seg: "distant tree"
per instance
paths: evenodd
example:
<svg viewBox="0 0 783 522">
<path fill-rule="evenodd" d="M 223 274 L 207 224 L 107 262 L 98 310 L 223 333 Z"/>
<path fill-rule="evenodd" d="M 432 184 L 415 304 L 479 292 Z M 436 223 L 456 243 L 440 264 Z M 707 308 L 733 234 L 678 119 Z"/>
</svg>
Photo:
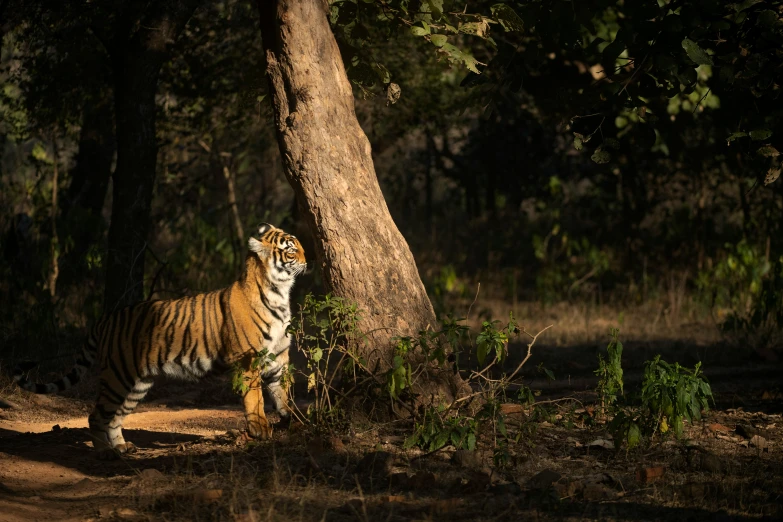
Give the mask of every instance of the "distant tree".
<svg viewBox="0 0 783 522">
<path fill-rule="evenodd" d="M 144 299 L 144 262 L 150 225 L 150 211 L 157 164 L 156 103 L 157 84 L 161 68 L 169 56 L 174 43 L 201 0 L 162 0 L 150 3 L 127 2 L 118 5 L 113 22 L 108 31 L 103 31 L 101 22 L 96 19 L 93 28 L 102 40 L 111 57 L 114 85 L 117 149 L 117 163 L 113 178 L 112 214 L 109 232 L 104 309 L 109 310 Z"/>
</svg>

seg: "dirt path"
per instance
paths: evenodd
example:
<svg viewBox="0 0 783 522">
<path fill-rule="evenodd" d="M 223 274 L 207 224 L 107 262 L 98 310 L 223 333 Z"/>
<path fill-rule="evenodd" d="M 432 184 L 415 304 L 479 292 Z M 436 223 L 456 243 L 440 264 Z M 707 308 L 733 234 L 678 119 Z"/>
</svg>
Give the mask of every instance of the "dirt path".
<svg viewBox="0 0 783 522">
<path fill-rule="evenodd" d="M 201 441 L 211 441 L 228 430 L 243 427 L 242 411 L 237 407 L 201 409 L 156 407 L 136 412 L 128 417 L 124 436 L 139 448 L 132 461 L 100 461 L 96 457 L 87 433 L 87 415 L 78 411 L 71 415 L 63 414 L 61 409 L 49 407 L 47 420 L 43 420 L 47 412 L 5 411 L 0 420 L 0 521 L 123 519 L 134 519 L 140 516 L 132 507 L 134 498 L 150 473 L 143 473 L 146 469 L 167 470 L 176 469 L 183 455 L 182 450 Z M 53 400 L 51 406 L 65 406 L 60 398 Z"/>
</svg>

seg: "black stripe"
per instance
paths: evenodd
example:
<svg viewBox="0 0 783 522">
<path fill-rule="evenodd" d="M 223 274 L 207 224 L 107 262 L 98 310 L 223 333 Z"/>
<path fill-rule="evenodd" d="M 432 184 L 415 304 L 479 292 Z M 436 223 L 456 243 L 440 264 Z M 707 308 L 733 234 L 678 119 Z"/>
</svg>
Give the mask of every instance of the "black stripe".
<svg viewBox="0 0 783 522">
<path fill-rule="evenodd" d="M 134 307 L 126 307 L 123 311 L 123 324 L 120 335 L 120 339 L 118 345 L 120 349 L 124 351 L 124 346 L 129 337 L 134 315 L 133 313 Z"/>
<path fill-rule="evenodd" d="M 215 350 L 210 352 L 213 358 L 218 358 L 222 347 L 220 332 L 221 325 L 223 321 L 223 314 L 220 300 L 222 293 L 218 292 L 211 296 L 210 312 L 211 312 L 208 322 L 210 326 L 210 337 L 214 344 L 213 349 Z"/>
<path fill-rule="evenodd" d="M 155 345 L 154 338 L 157 331 L 157 321 L 159 320 L 160 312 L 159 307 L 150 306 L 150 318 L 149 329 L 145 354 L 146 356 L 143 363 L 145 374 L 151 372 L 151 358 Z"/>
<path fill-rule="evenodd" d="M 128 371 L 123 357 L 121 357 L 121 352 L 119 357 L 121 365 L 119 369 L 114 358 L 110 357 L 108 359 L 108 364 L 110 368 L 115 375 L 119 382 L 127 389 L 131 388 L 134 384 L 134 380 Z"/>
<path fill-rule="evenodd" d="M 105 422 L 111 419 L 115 415 L 116 409 L 112 410 L 109 410 L 103 407 L 104 406 L 100 404 L 96 406 L 96 410 L 99 414 L 102 420 Z"/>
<path fill-rule="evenodd" d="M 182 344 L 178 354 L 174 361 L 176 364 L 181 365 L 183 356 L 189 349 L 189 345 L 191 340 L 190 327 L 190 321 L 185 327 L 182 338 Z"/>
<path fill-rule="evenodd" d="M 174 304 L 167 302 L 162 305 L 162 308 L 165 313 L 161 319 L 161 323 L 163 324 L 167 323 L 171 314 L 171 313 L 174 308 Z"/>
<path fill-rule="evenodd" d="M 111 337 L 113 336 L 115 317 L 111 316 L 103 323 L 102 328 L 101 336 L 99 344 L 104 347 L 108 347 L 111 343 Z M 108 349 L 104 349 L 104 355 L 107 355 L 109 351 Z"/>
<path fill-rule="evenodd" d="M 136 323 L 131 338 L 131 344 L 130 349 L 133 356 L 133 363 L 137 376 L 141 371 L 140 356 L 144 348 L 139 345 L 139 338 L 149 309 L 148 305 L 140 305 L 136 317 Z"/>
<path fill-rule="evenodd" d="M 255 308 L 251 308 L 254 313 L 254 314 L 264 325 L 268 330 L 271 326 L 271 322 L 267 322 L 264 318 Z"/>
<path fill-rule="evenodd" d="M 230 304 L 230 300 L 232 291 L 232 287 L 229 287 L 228 290 L 227 302 L 228 306 L 226 308 L 226 321 L 229 322 L 232 329 L 234 335 L 234 339 L 232 339 L 232 343 L 235 342 L 239 345 L 239 337 L 237 333 L 236 327 L 231 310 Z"/>
<path fill-rule="evenodd" d="M 119 393 L 112 388 L 105 380 L 100 383 L 100 391 L 99 396 L 102 395 L 107 396 L 107 398 L 113 401 L 118 404 L 120 404 L 124 401 L 125 395 Z"/>
<path fill-rule="evenodd" d="M 114 327 L 111 340 L 108 351 L 107 359 L 111 360 L 113 356 L 117 355 L 117 353 L 121 353 L 122 349 L 122 332 L 124 328 L 125 320 L 124 312 L 128 309 L 123 307 L 118 313 Z"/>
<path fill-rule="evenodd" d="M 207 301 L 209 294 L 205 294 L 202 296 L 201 317 L 201 341 L 203 345 L 205 354 L 209 356 L 209 342 L 207 336 Z"/>
<path fill-rule="evenodd" d="M 160 353 L 160 362 L 159 366 L 162 367 L 168 360 L 171 352 L 173 348 L 173 343 L 176 331 L 176 327 L 173 321 L 168 324 L 165 335 L 165 343 Z"/>
<path fill-rule="evenodd" d="M 174 301 L 170 303 L 170 307 L 169 305 L 170 310 L 173 310 L 173 317 L 170 318 L 171 323 L 176 324 L 178 321 L 180 313 L 181 304 L 181 300 L 177 300 L 179 301 Z"/>
<path fill-rule="evenodd" d="M 255 349 L 255 343 L 251 341 L 244 328 L 241 328 L 241 331 L 250 349 Z M 243 352 L 245 351 L 244 349 Z"/>
<path fill-rule="evenodd" d="M 240 341 L 235 322 L 233 318 L 233 314 L 231 314 L 229 310 L 227 316 L 227 320 L 232 329 L 233 335 L 232 344 L 235 342 L 238 346 L 240 343 Z"/>
<path fill-rule="evenodd" d="M 266 297 L 263 292 L 260 295 L 262 304 L 263 304 L 278 321 L 283 322 L 282 318 L 280 316 L 276 310 L 272 308 L 268 302 Z"/>
<path fill-rule="evenodd" d="M 267 341 L 271 341 L 271 337 L 267 331 L 259 324 L 255 317 L 251 316 L 251 319 L 261 334 L 262 337 Z"/>
<path fill-rule="evenodd" d="M 213 293 L 205 295 L 204 306 L 204 330 L 203 334 L 205 347 L 204 346 L 205 352 L 210 359 L 214 358 L 219 348 L 218 344 L 214 340 L 214 336 L 212 326 L 212 316 L 216 314 L 215 306 L 212 303 L 214 297 Z M 209 313 L 207 313 L 207 308 L 209 308 Z"/>
</svg>

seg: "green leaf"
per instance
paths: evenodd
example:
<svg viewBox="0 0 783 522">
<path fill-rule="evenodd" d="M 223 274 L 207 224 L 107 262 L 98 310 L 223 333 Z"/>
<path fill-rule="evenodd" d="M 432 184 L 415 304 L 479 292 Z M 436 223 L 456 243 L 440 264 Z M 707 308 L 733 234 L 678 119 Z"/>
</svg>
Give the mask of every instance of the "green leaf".
<svg viewBox="0 0 783 522">
<path fill-rule="evenodd" d="M 477 346 L 477 357 L 479 364 L 483 365 L 486 358 L 486 356 L 488 352 L 488 347 L 486 343 L 479 343 Z"/>
<path fill-rule="evenodd" d="M 415 25 L 410 28 L 410 32 L 415 36 L 423 36 L 428 35 L 430 34 L 430 30 L 429 26 L 425 23 L 423 23 L 426 27 L 419 26 Z"/>
<path fill-rule="evenodd" d="M 432 43 L 437 47 L 441 47 L 445 44 L 447 43 L 447 37 L 446 35 L 438 34 L 432 34 L 430 38 L 431 43 Z"/>
<path fill-rule="evenodd" d="M 747 137 L 749 135 L 745 132 L 735 132 L 730 135 L 727 139 L 727 144 L 729 144 L 733 141 L 739 138 L 743 137 Z"/>
<path fill-rule="evenodd" d="M 476 437 L 474 433 L 470 433 L 467 438 L 467 446 L 470 451 L 474 450 L 476 446 Z"/>
<path fill-rule="evenodd" d="M 523 31 L 524 27 L 523 21 L 509 5 L 505 4 L 496 4 L 490 7 L 491 12 L 496 21 L 501 24 L 505 31 L 510 32 L 514 31 L 519 32 Z"/>
<path fill-rule="evenodd" d="M 403 446 L 404 449 L 408 449 L 411 448 L 416 445 L 419 439 L 419 433 L 415 433 L 409 437 L 405 439 Z"/>
<path fill-rule="evenodd" d="M 498 429 L 503 436 L 506 437 L 508 436 L 507 431 L 505 424 L 504 418 L 500 415 L 497 420 Z"/>
<path fill-rule="evenodd" d="M 610 154 L 606 151 L 599 147 L 593 152 L 591 158 L 594 162 L 598 164 L 605 164 L 609 162 L 611 158 Z"/>
<path fill-rule="evenodd" d="M 778 20 L 779 18 L 776 12 L 772 10 L 765 10 L 758 14 L 757 23 L 760 25 L 770 27 L 774 25 Z"/>
<path fill-rule="evenodd" d="M 323 350 L 321 348 L 317 348 L 313 351 L 312 355 L 313 361 L 317 363 L 318 362 L 322 359 L 323 354 Z"/>
<path fill-rule="evenodd" d="M 746 0 L 744 1 L 733 4 L 729 4 L 729 8 L 730 7 L 737 12 L 740 12 L 749 8 L 757 4 L 762 2 L 764 0 Z"/>
<path fill-rule="evenodd" d="M 772 136 L 772 131 L 768 129 L 756 129 L 758 130 L 753 130 L 749 132 L 750 138 L 754 141 L 761 141 L 767 139 Z"/>
<path fill-rule="evenodd" d="M 488 35 L 489 25 L 486 21 L 482 19 L 481 21 L 477 22 L 459 23 L 459 32 L 466 34 L 474 35 L 479 37 L 484 38 Z"/>
<path fill-rule="evenodd" d="M 641 440 L 641 430 L 638 424 L 634 422 L 631 422 L 628 427 L 628 429 L 626 437 L 626 441 L 629 449 L 631 449 L 639 444 Z"/>
<path fill-rule="evenodd" d="M 615 39 L 613 42 L 603 49 L 602 54 L 605 60 L 613 62 L 625 49 L 625 43 L 619 39 Z"/>
<path fill-rule="evenodd" d="M 33 147 L 31 154 L 32 158 L 37 161 L 46 164 L 51 165 L 55 162 L 51 159 L 46 149 L 40 142 L 36 142 Z"/>
<path fill-rule="evenodd" d="M 766 157 L 776 157 L 780 155 L 779 151 L 774 147 L 770 145 L 764 145 L 755 152 L 760 155 Z"/>
<path fill-rule="evenodd" d="M 434 444 L 432 450 L 437 449 L 445 446 L 448 441 L 450 436 L 450 432 L 445 429 L 438 433 L 435 439 Z"/>
<path fill-rule="evenodd" d="M 425 2 L 429 7 L 429 12 L 433 15 L 436 20 L 441 18 L 443 14 L 443 0 L 425 0 Z"/>
<path fill-rule="evenodd" d="M 574 147 L 577 151 L 581 151 L 584 147 L 583 142 L 583 138 L 584 138 L 581 134 L 577 133 L 574 133 Z"/>
<path fill-rule="evenodd" d="M 712 58 L 702 49 L 698 45 L 697 43 L 687 38 L 682 41 L 682 46 L 691 60 L 699 65 L 714 65 Z"/>
<path fill-rule="evenodd" d="M 478 61 L 470 54 L 462 51 L 450 43 L 445 43 L 440 47 L 438 51 L 447 54 L 450 62 L 464 64 L 467 69 L 479 75 L 480 73 L 477 67 Z"/>
</svg>

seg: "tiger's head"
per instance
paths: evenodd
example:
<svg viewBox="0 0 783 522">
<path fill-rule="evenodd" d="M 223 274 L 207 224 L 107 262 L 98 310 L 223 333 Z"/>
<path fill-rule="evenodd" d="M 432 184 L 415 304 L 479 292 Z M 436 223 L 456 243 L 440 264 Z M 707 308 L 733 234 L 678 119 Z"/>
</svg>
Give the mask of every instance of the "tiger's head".
<svg viewBox="0 0 783 522">
<path fill-rule="evenodd" d="M 296 237 L 267 223 L 263 223 L 258 226 L 255 234 L 249 238 L 248 244 L 250 252 L 255 254 L 271 275 L 278 279 L 292 279 L 304 272 L 307 266 L 304 251 L 302 246 Z"/>
</svg>

